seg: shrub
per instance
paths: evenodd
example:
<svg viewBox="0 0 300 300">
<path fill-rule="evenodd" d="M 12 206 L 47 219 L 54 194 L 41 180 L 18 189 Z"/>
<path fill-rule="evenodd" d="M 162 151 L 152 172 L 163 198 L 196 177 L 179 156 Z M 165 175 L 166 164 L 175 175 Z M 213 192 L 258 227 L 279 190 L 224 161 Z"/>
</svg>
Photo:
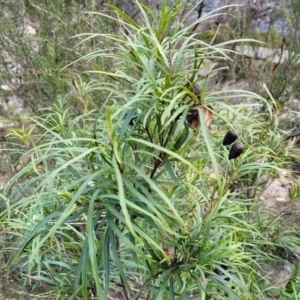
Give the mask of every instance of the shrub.
<svg viewBox="0 0 300 300">
<path fill-rule="evenodd" d="M 256 6 L 251 6 L 241 10 L 236 14 L 236 18 L 231 20 L 229 28 L 232 38 L 241 37 L 252 38 L 263 43 L 251 43 L 251 47 L 247 47 L 242 55 L 235 55 L 231 57 L 236 61 L 232 65 L 227 64 L 229 71 L 226 80 L 230 78 L 246 80 L 254 91 L 259 93 L 263 93 L 261 82 L 266 84 L 280 107 L 284 106 L 287 110 L 291 104 L 291 98 L 299 98 L 298 66 L 299 62 L 299 41 L 296 37 L 299 32 L 299 24 L 300 10 L 299 1 L 290 0 L 283 3 L 280 1 L 272 1 L 269 3 L 261 3 Z M 265 94 L 266 98 L 269 95 Z"/>
<path fill-rule="evenodd" d="M 81 85 L 75 73 L 84 71 L 86 66 L 78 63 L 67 70 L 62 68 L 86 53 L 87 49 L 90 45 L 86 44 L 81 46 L 75 47 L 79 40 L 73 39 L 74 35 L 88 31 L 103 32 L 112 32 L 115 26 L 107 19 L 106 23 L 92 15 L 88 18 L 83 11 L 96 10 L 100 7 L 93 1 L 65 1 L 55 0 L 50 2 L 44 1 L 30 0 L 26 1 L 1 1 L 3 21 L 0 25 L 0 49 L 1 53 L 0 62 L 0 69 L 1 83 L 0 96 L 5 98 L 14 95 L 23 100 L 25 105 L 31 112 L 35 112 L 40 108 L 51 106 L 55 99 L 69 93 L 69 100 L 77 111 L 81 112 L 82 106 L 80 99 Z M 97 41 L 93 39 L 93 47 L 97 47 Z M 105 66 L 106 62 L 102 60 L 101 64 Z M 99 104 L 95 97 L 96 105 Z"/>
<path fill-rule="evenodd" d="M 276 105 L 270 94 L 270 102 L 252 92 L 234 90 L 225 92 L 206 92 L 206 86 L 217 70 L 201 77 L 198 71 L 205 67 L 205 59 L 216 61 L 229 59 L 225 45 L 248 40 L 234 40 L 215 45 L 201 41 L 192 31 L 197 22 L 203 22 L 220 12 L 209 13 L 185 28 L 173 21 L 180 9 L 180 0 L 170 7 L 163 3 L 159 16 L 137 1 L 141 18 L 136 22 L 116 7 L 109 6 L 115 14 L 109 16 L 98 12 L 92 15 L 110 18 L 122 25 L 125 33 L 122 37 L 111 34 L 87 34 L 83 44 L 97 38 L 102 46 L 81 58 L 90 65 L 93 76 L 85 87 L 85 94 L 107 91 L 97 112 L 86 110 L 79 116 L 61 100 L 56 102 L 52 109 L 32 119 L 37 130 L 31 136 L 30 162 L 7 185 L 4 197 L 5 209 L 0 216 L 7 236 L 15 237 L 15 244 L 2 251 L 12 251 L 7 270 L 19 273 L 24 286 L 38 287 L 43 283 L 49 284 L 58 299 L 105 299 L 118 291 L 127 299 L 201 299 L 206 297 L 216 299 L 269 299 L 261 278 L 263 262 L 277 255 L 271 252 L 281 240 L 272 232 L 276 220 L 261 216 L 258 209 L 258 201 L 262 188 L 261 175 L 276 176 L 293 155 L 292 149 L 280 142 L 282 132 L 278 129 Z M 238 140 L 231 146 L 223 146 L 232 138 L 223 139 L 229 129 L 237 134 Z M 106 70 L 96 64 L 103 59 L 111 59 L 111 68 Z M 235 97 L 254 100 L 250 103 L 233 104 L 231 100 Z M 289 249 L 296 249 L 297 242 L 284 235 L 289 242 Z M 106 76 L 114 83 L 108 84 Z"/>
</svg>

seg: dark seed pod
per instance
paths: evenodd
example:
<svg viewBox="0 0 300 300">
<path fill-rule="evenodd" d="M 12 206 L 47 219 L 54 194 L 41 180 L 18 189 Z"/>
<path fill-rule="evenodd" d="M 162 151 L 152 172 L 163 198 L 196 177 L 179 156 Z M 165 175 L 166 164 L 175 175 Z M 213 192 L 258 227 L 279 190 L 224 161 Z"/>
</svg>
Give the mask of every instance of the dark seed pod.
<svg viewBox="0 0 300 300">
<path fill-rule="evenodd" d="M 224 146 L 229 145 L 236 141 L 236 140 L 238 137 L 236 133 L 231 130 L 229 130 L 225 135 L 223 141 L 223 143 L 222 143 Z"/>
<path fill-rule="evenodd" d="M 199 118 L 199 114 L 198 109 L 190 109 L 188 112 L 186 119 L 190 127 L 190 128 L 194 129 L 198 127 L 200 122 Z"/>
<path fill-rule="evenodd" d="M 201 88 L 199 84 L 195 83 L 193 87 L 193 92 L 200 100 L 201 94 Z"/>
<path fill-rule="evenodd" d="M 236 141 L 231 147 L 229 154 L 229 159 L 234 159 L 240 156 L 244 150 L 244 146 L 238 141 Z"/>
</svg>

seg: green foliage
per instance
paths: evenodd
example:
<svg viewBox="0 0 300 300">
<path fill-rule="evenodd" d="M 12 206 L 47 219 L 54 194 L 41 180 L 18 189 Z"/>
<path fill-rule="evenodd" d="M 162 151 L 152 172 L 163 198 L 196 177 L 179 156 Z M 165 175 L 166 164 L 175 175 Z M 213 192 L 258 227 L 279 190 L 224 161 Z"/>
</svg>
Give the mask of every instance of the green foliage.
<svg viewBox="0 0 300 300">
<path fill-rule="evenodd" d="M 276 103 L 272 98 L 268 101 L 254 93 L 245 91 L 207 92 L 206 86 L 217 70 L 206 76 L 200 76 L 198 71 L 205 67 L 204 59 L 228 60 L 227 45 L 248 40 L 230 41 L 215 45 L 201 41 L 190 31 L 197 23 L 184 27 L 174 21 L 180 10 L 180 0 L 171 7 L 163 4 L 159 16 L 137 1 L 141 17 L 137 22 L 112 5 L 112 14 L 92 13 L 92 18 L 110 18 L 124 27 L 124 36 L 107 33 L 80 34 L 81 45 L 93 45 L 93 40 L 100 40 L 102 47 L 93 49 L 78 62 L 91 66 L 85 82 L 78 76 L 79 86 L 83 87 L 82 100 L 85 105 L 90 96 L 104 90 L 106 95 L 98 111 L 89 111 L 86 105 L 81 115 L 66 105 L 67 99 L 57 100 L 51 109 L 32 119 L 36 131 L 31 131 L 30 140 L 29 162 L 6 186 L 4 198 L 5 208 L 0 216 L 6 235 L 15 237 L 16 245 L 4 249 L 11 252 L 8 267 L 9 272 L 18 272 L 24 285 L 36 290 L 43 282 L 53 287 L 56 299 L 106 299 L 121 285 L 125 299 L 268 299 L 260 275 L 260 263 L 276 255 L 270 251 L 280 242 L 271 231 L 276 220 L 262 217 L 258 209 L 258 201 L 262 188 L 261 176 L 278 174 L 293 154 L 280 140 L 282 133 L 277 127 Z M 230 146 L 222 146 L 222 140 L 228 129 L 235 131 L 245 150 L 237 159 L 228 160 Z M 232 104 L 231 98 L 252 98 L 253 103 Z M 195 22 L 203 22 L 214 15 L 209 13 Z M 113 61 L 108 68 L 98 62 Z M 296 247 L 298 242 L 290 240 L 289 248 Z M 11 134 L 17 138 L 21 134 L 16 131 Z"/>
<path fill-rule="evenodd" d="M 299 33 L 300 7 L 298 0 L 290 0 L 285 2 L 279 1 L 275 1 L 274 8 L 268 8 L 262 3 L 261 8 L 256 10 L 247 9 L 243 10 L 236 16 L 235 20 L 230 22 L 231 26 L 231 38 L 242 37 L 252 38 L 263 43 L 252 43 L 251 45 L 250 58 L 248 52 L 241 56 L 237 54 L 233 56 L 235 63 L 230 65 L 228 64 L 230 78 L 247 80 L 250 84 L 251 88 L 261 94 L 261 82 L 265 83 L 268 87 L 274 98 L 282 105 L 286 102 L 288 106 L 292 97 L 299 98 L 299 83 L 297 78 L 299 77 L 298 67 L 299 59 L 299 50 L 300 46 L 298 37 Z M 263 22 L 266 28 L 261 30 L 254 29 L 254 25 L 258 25 Z M 269 15 L 268 19 L 265 14 Z"/>
<path fill-rule="evenodd" d="M 2 21 L 0 25 L 0 49 L 1 53 L 0 60 L 1 70 L 0 68 L 1 83 L 5 88 L 0 90 L 0 97 L 7 97 L 13 94 L 24 100 L 26 106 L 35 111 L 43 107 L 49 107 L 57 97 L 61 97 L 67 93 L 73 96 L 69 100 L 78 112 L 82 110 L 79 91 L 74 87 L 74 83 L 77 79 L 76 73 L 85 70 L 87 66 L 78 63 L 67 70 L 62 70 L 66 65 L 84 55 L 89 47 L 97 47 L 98 43 L 95 39 L 92 44 L 78 45 L 78 39 L 73 39 L 75 35 L 91 30 L 95 32 L 110 32 L 115 26 L 107 18 L 106 22 L 86 15 L 84 11 L 95 11 L 101 8 L 92 1 L 43 1 L 30 0 L 26 1 L 0 1 L 2 12 Z M 102 60 L 101 65 L 108 63 Z M 95 100 L 95 105 L 100 102 Z"/>
</svg>

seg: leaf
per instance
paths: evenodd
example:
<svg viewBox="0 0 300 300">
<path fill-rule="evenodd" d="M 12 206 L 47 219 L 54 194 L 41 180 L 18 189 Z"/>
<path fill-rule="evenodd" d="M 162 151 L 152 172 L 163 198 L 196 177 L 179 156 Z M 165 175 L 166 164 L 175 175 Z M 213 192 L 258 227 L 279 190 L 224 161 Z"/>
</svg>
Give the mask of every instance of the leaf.
<svg viewBox="0 0 300 300">
<path fill-rule="evenodd" d="M 107 130 L 109 136 L 112 141 L 113 138 L 113 129 L 112 118 L 113 110 L 111 106 L 108 110 L 106 118 L 106 122 Z"/>
<path fill-rule="evenodd" d="M 132 26 L 137 29 L 139 29 L 140 28 L 138 24 L 129 16 L 120 9 L 117 7 L 113 5 L 108 4 L 104 4 L 106 5 L 115 11 L 123 18 Z"/>
<path fill-rule="evenodd" d="M 175 143 L 173 147 L 175 149 L 173 150 L 178 150 L 186 141 L 189 135 L 189 129 L 187 124 L 185 124 L 184 127 L 183 132 L 182 130 L 181 134 Z"/>
<path fill-rule="evenodd" d="M 202 135 L 204 140 L 207 147 L 207 151 L 211 161 L 214 172 L 215 173 L 219 188 L 221 191 L 222 183 L 220 175 L 219 168 L 219 166 L 216 157 L 216 155 L 211 142 L 210 139 L 207 129 L 208 128 L 204 125 L 206 124 L 205 115 L 206 114 L 202 113 L 200 115 L 200 122 Z"/>
<path fill-rule="evenodd" d="M 113 165 L 115 172 L 119 194 L 118 194 L 120 206 L 121 206 L 122 212 L 124 216 L 126 225 L 127 225 L 130 232 L 134 235 L 135 235 L 135 233 L 132 224 L 130 220 L 130 216 L 127 207 L 127 200 L 125 196 L 125 192 L 124 189 L 122 176 L 116 161 L 117 160 L 113 159 Z"/>
<path fill-rule="evenodd" d="M 98 276 L 98 272 L 97 249 L 94 232 L 95 232 L 96 221 L 93 217 L 94 211 L 94 204 L 100 192 L 100 190 L 96 190 L 93 194 L 90 200 L 88 212 L 87 217 L 87 235 L 88 249 L 88 253 L 91 265 L 91 271 L 93 275 L 95 285 L 97 293 L 97 294 L 101 300 L 102 297 L 100 296 L 102 291 L 101 284 L 103 279 Z M 84 280 L 86 280 L 84 276 Z M 86 284 L 86 282 L 83 283 Z"/>
</svg>

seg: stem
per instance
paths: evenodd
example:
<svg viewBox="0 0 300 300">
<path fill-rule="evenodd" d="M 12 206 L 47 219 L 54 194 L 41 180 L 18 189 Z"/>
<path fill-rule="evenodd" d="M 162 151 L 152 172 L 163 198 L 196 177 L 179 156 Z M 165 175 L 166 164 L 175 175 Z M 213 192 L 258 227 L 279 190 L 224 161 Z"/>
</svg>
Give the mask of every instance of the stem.
<svg viewBox="0 0 300 300">
<path fill-rule="evenodd" d="M 152 170 L 150 174 L 150 175 L 151 180 L 154 176 L 158 168 L 162 165 L 162 161 L 165 155 L 166 154 L 161 152 L 159 155 L 159 158 L 154 160 L 156 161 L 155 162 Z"/>
<path fill-rule="evenodd" d="M 153 143 L 153 142 L 149 129 L 147 125 L 145 129 L 146 129 L 146 132 L 148 136 L 151 143 Z"/>
<path fill-rule="evenodd" d="M 124 281 L 121 275 L 120 274 L 120 278 L 122 286 L 122 287 L 126 300 L 130 300 L 130 297 L 129 297 L 127 289 L 126 289 Z M 119 253 L 120 245 L 120 241 L 118 236 L 116 234 L 115 237 L 115 244 L 116 242 L 117 253 Z M 116 219 L 115 223 L 118 229 L 119 228 L 121 230 L 119 227 L 119 219 Z"/>
<path fill-rule="evenodd" d="M 290 208 L 296 204 L 297 203 L 292 203 L 286 207 L 282 210 L 270 220 L 263 230 L 262 232 L 263 232 L 274 222 L 278 219 Z"/>
</svg>

